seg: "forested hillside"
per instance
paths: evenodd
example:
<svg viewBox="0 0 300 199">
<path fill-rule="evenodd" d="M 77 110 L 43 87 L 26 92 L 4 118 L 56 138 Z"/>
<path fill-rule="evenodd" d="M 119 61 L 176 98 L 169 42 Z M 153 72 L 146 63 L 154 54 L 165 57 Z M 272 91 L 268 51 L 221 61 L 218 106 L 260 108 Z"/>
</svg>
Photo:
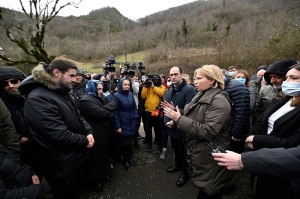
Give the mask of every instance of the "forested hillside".
<svg viewBox="0 0 300 199">
<path fill-rule="evenodd" d="M 141 51 L 145 52 L 145 63 L 154 72 L 158 71 L 165 72 L 164 67 L 168 68 L 173 65 L 182 65 L 190 72 L 203 64 L 215 64 L 223 68 L 232 65 L 237 65 L 251 71 L 261 64 L 269 64 L 279 59 L 291 57 L 298 60 L 300 56 L 300 0 L 294 0 L 209 0 L 207 1 L 197 1 L 150 15 L 135 22 L 125 18 L 117 9 L 108 7 L 93 11 L 85 16 L 55 17 L 46 28 L 46 34 L 45 43 L 48 54 L 56 56 L 64 55 L 82 62 L 93 62 L 101 64 L 111 54 L 124 57 L 128 54 Z M 3 28 L 0 29 L 1 46 L 12 59 L 21 59 L 28 56 L 14 44 L 7 39 Z M 2 8 L 4 22 L 12 27 L 21 21 L 26 27 L 26 21 L 23 14 L 10 10 Z M 138 61 L 126 59 L 130 62 Z"/>
</svg>

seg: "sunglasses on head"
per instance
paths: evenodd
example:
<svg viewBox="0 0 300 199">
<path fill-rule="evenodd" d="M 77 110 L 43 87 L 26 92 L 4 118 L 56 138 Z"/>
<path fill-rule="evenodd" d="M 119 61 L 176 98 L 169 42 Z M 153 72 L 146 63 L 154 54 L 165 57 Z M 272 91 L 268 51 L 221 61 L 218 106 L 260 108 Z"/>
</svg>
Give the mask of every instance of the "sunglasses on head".
<svg viewBox="0 0 300 199">
<path fill-rule="evenodd" d="M 18 84 L 19 80 L 17 79 L 13 79 L 8 81 L 3 80 L 5 81 L 1 81 L 1 86 L 7 86 L 9 83 L 14 84 Z"/>
</svg>

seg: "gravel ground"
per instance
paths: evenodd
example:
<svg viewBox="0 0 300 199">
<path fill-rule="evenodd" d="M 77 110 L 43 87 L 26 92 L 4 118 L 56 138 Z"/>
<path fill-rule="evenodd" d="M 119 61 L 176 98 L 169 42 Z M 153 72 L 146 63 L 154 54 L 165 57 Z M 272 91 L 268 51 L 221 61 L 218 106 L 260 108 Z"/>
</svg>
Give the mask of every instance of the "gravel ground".
<svg viewBox="0 0 300 199">
<path fill-rule="evenodd" d="M 133 146 L 134 160 L 137 164 L 135 167 L 130 167 L 128 172 L 124 169 L 121 163 L 117 162 L 113 162 L 113 168 L 111 175 L 113 179 L 109 181 L 105 179 L 102 181 L 105 186 L 104 190 L 100 192 L 92 191 L 87 192 L 81 195 L 81 199 L 144 199 L 149 198 L 166 199 L 164 198 L 180 199 L 184 198 L 188 199 L 197 198 L 198 190 L 193 185 L 190 179 L 184 187 L 176 188 L 176 179 L 180 176 L 180 172 L 172 173 L 166 173 L 166 168 L 174 164 L 173 154 L 171 149 L 170 142 L 168 144 L 168 152 L 165 160 L 161 160 L 156 152 L 156 145 L 153 145 L 151 152 L 145 152 L 146 145 L 142 141 L 144 140 L 140 139 L 138 141 L 141 147 L 140 149 L 135 149 Z M 249 187 L 249 174 L 243 171 L 236 172 L 237 189 L 228 195 L 223 196 L 223 199 L 245 199 L 244 193 L 251 190 Z M 50 193 L 48 188 L 48 193 Z"/>
<path fill-rule="evenodd" d="M 156 198 L 160 199 L 169 198 L 176 199 L 189 198 L 187 199 L 197 198 L 198 190 L 193 185 L 192 181 L 189 179 L 188 183 L 183 187 L 178 188 L 175 183 L 181 172 L 171 173 L 166 173 L 166 168 L 174 164 L 173 154 L 171 149 L 170 142 L 168 144 L 168 152 L 165 160 L 161 160 L 156 152 L 156 145 L 153 145 L 151 152 L 145 152 L 146 145 L 142 141 L 144 140 L 140 139 L 138 141 L 141 147 L 140 149 L 134 149 L 134 159 L 137 164 L 137 166 L 129 168 L 127 172 L 123 167 L 121 163 L 117 162 L 113 164 L 114 168 L 111 174 L 113 178 L 112 181 L 104 180 L 105 189 L 101 192 L 90 192 L 82 195 L 82 199 L 137 199 Z M 241 199 L 245 198 L 244 193 L 251 190 L 249 187 L 249 174 L 243 171 L 236 172 L 237 189 L 228 195 L 223 196 L 223 199 Z"/>
</svg>

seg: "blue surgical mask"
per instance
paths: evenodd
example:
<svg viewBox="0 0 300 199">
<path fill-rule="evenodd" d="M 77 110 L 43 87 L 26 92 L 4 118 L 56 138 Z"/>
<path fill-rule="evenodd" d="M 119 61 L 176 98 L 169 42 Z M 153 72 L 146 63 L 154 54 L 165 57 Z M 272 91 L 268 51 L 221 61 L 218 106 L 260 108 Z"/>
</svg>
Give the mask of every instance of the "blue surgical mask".
<svg viewBox="0 0 300 199">
<path fill-rule="evenodd" d="M 300 96 L 300 82 L 289 82 L 283 81 L 282 85 L 281 88 L 282 86 L 282 91 L 285 95 L 292 96 Z"/>
<path fill-rule="evenodd" d="M 243 84 L 245 84 L 246 83 L 246 79 L 242 78 L 235 78 L 235 80 L 237 80 Z"/>
<path fill-rule="evenodd" d="M 228 73 L 229 77 L 232 77 L 233 76 L 235 72 L 233 71 Z"/>
</svg>

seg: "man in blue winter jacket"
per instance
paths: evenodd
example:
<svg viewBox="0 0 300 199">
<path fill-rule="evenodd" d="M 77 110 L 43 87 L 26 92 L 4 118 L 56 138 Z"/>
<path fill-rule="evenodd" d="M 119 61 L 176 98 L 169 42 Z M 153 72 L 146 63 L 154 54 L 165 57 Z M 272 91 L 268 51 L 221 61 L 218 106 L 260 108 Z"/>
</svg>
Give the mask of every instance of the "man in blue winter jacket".
<svg viewBox="0 0 300 199">
<path fill-rule="evenodd" d="M 174 105 L 174 107 L 178 106 L 179 109 L 183 109 L 186 104 L 190 103 L 193 98 L 196 94 L 196 92 L 193 86 L 189 85 L 183 77 L 183 70 L 179 67 L 175 66 L 170 69 L 170 76 L 172 84 L 171 88 L 169 90 L 166 94 L 165 98 L 167 102 Z M 185 137 L 183 132 L 177 129 L 176 125 L 168 125 L 168 133 L 170 137 L 172 149 L 174 150 L 175 158 L 175 164 L 171 166 L 167 169 L 167 172 L 172 173 L 180 170 L 182 171 L 180 176 L 176 182 L 176 186 L 180 187 L 185 185 L 188 179 L 188 170 L 186 154 L 184 148 L 184 141 Z M 170 122 L 170 118 L 164 116 L 164 124 Z"/>
</svg>

